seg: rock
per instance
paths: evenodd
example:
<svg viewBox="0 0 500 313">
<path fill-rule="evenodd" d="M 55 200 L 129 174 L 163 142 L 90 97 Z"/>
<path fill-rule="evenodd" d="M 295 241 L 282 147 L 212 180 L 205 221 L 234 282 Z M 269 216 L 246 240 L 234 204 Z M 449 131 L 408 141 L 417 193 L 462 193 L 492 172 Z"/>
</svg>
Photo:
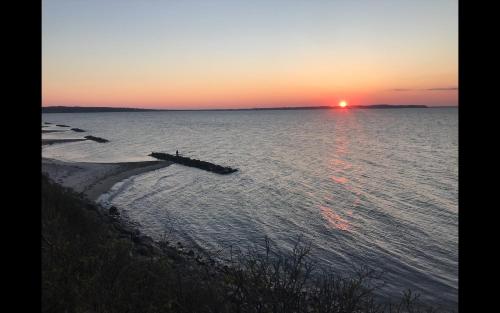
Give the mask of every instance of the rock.
<svg viewBox="0 0 500 313">
<path fill-rule="evenodd" d="M 153 254 L 151 250 L 148 246 L 142 245 L 140 245 L 136 247 L 136 252 L 141 255 L 144 256 L 151 256 Z"/>
<path fill-rule="evenodd" d="M 161 254 L 162 251 L 153 240 L 148 236 L 141 235 L 143 236 L 137 236 L 133 238 L 133 240 L 136 244 L 136 249 L 138 253 L 144 256 L 148 256 L 157 255 Z"/>
<path fill-rule="evenodd" d="M 96 211 L 97 211 L 97 206 L 96 206 L 92 204 L 87 204 L 86 206 L 87 210 Z"/>
<path fill-rule="evenodd" d="M 109 209 L 109 214 L 115 216 L 117 216 L 121 214 L 119 213 L 117 208 L 115 206 L 111 206 Z"/>
<path fill-rule="evenodd" d="M 187 254 L 188 255 L 192 257 L 193 257 L 195 253 L 194 252 L 193 250 L 189 250 Z"/>
<path fill-rule="evenodd" d="M 172 248 L 163 249 L 166 256 L 175 261 L 178 261 L 182 259 L 182 258 L 176 250 Z"/>
<path fill-rule="evenodd" d="M 233 173 L 239 170 L 228 167 L 225 167 L 215 164 L 209 162 L 203 161 L 197 159 L 193 159 L 176 155 L 172 155 L 165 153 L 152 152 L 152 153 L 148 155 L 157 159 L 169 161 L 173 162 L 187 166 L 193 167 L 223 175 Z"/>
<path fill-rule="evenodd" d="M 132 240 L 136 243 L 140 243 L 142 239 L 140 233 L 140 231 L 135 229 L 134 231 L 133 229 L 131 236 Z"/>
<path fill-rule="evenodd" d="M 101 143 L 109 142 L 109 140 L 102 138 L 89 135 L 90 136 L 85 136 L 84 138 L 86 139 L 95 141 Z"/>
<path fill-rule="evenodd" d="M 151 246 L 155 244 L 153 240 L 148 236 L 142 235 L 140 235 L 136 237 L 136 241 L 141 244 L 150 245 L 152 245 Z"/>
<path fill-rule="evenodd" d="M 130 239 L 131 238 L 134 236 L 134 232 L 133 230 L 128 228 L 121 223 L 120 221 L 116 220 L 112 223 L 113 225 L 113 226 L 116 230 L 117 231 L 125 236 Z"/>
</svg>

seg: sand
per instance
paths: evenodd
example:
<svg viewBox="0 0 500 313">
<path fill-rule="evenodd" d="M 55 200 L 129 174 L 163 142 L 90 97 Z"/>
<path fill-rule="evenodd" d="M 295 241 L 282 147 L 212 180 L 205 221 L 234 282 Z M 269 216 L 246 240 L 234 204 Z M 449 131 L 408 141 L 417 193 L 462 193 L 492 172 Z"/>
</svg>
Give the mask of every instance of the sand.
<svg viewBox="0 0 500 313">
<path fill-rule="evenodd" d="M 64 186 L 84 194 L 90 201 L 96 201 L 100 195 L 108 191 L 115 184 L 131 176 L 161 168 L 168 166 L 173 163 L 166 161 L 153 161 L 133 162 L 111 163 L 72 162 L 67 162 L 54 159 L 42 158 L 42 172 L 46 173 L 52 180 Z"/>
</svg>

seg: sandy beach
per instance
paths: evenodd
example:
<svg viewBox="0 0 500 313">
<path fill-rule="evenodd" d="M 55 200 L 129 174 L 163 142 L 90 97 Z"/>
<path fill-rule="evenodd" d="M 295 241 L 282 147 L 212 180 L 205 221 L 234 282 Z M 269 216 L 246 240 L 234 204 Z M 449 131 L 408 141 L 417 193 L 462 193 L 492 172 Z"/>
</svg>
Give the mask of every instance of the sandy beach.
<svg viewBox="0 0 500 313">
<path fill-rule="evenodd" d="M 96 201 L 100 195 L 106 192 L 115 184 L 131 176 L 168 166 L 173 163 L 166 161 L 153 161 L 133 162 L 111 163 L 73 162 L 66 162 L 54 159 L 42 158 L 42 172 L 46 173 L 52 180 L 64 186 L 84 194 L 89 200 Z"/>
<path fill-rule="evenodd" d="M 110 163 L 76 162 L 67 162 L 59 160 L 42 157 L 42 172 L 47 174 L 50 179 L 65 187 L 70 188 L 82 194 L 92 201 L 96 201 L 100 195 L 106 192 L 115 184 L 131 176 L 161 168 L 173 163 L 169 161 L 154 161 L 132 162 Z M 42 146 L 47 145 L 85 141 L 89 138 L 78 138 L 52 139 L 42 138 Z M 42 130 L 42 133 L 61 132 L 68 130 Z"/>
</svg>

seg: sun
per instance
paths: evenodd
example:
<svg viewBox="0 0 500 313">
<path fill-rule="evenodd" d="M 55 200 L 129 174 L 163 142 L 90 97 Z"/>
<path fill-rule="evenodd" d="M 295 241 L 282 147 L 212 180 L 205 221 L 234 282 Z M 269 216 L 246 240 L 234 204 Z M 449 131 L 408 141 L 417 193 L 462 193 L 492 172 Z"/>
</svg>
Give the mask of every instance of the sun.
<svg viewBox="0 0 500 313">
<path fill-rule="evenodd" d="M 339 106 L 342 108 L 343 108 L 347 107 L 348 103 L 345 101 L 343 100 L 339 102 Z"/>
</svg>

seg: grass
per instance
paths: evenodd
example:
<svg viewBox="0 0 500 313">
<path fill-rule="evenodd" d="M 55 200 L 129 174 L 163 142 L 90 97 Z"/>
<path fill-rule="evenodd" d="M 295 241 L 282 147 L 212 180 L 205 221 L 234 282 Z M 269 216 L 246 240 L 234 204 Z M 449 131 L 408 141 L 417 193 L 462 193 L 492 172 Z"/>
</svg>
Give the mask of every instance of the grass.
<svg viewBox="0 0 500 313">
<path fill-rule="evenodd" d="M 349 277 L 342 277 L 330 271 L 317 268 L 309 257 L 310 247 L 298 239 L 293 251 L 286 253 L 278 252 L 266 239 L 263 249 L 257 247 L 233 254 L 226 266 L 216 262 L 199 262 L 193 257 L 189 257 L 163 243 L 164 252 L 144 252 L 144 247 L 134 242 L 133 237 L 117 230 L 113 217 L 99 211 L 96 205 L 86 201 L 80 195 L 51 182 L 42 175 L 42 228 L 41 241 L 42 253 L 42 312 L 121 312 L 256 312 L 353 312 L 381 312 L 400 313 L 438 312 L 421 303 L 416 295 L 406 291 L 395 303 L 379 303 L 375 302 L 374 290 L 379 287 L 379 273 L 364 269 Z"/>
</svg>

